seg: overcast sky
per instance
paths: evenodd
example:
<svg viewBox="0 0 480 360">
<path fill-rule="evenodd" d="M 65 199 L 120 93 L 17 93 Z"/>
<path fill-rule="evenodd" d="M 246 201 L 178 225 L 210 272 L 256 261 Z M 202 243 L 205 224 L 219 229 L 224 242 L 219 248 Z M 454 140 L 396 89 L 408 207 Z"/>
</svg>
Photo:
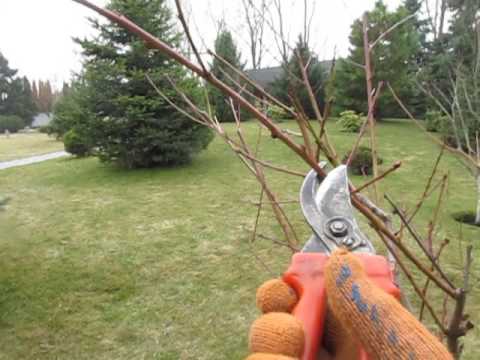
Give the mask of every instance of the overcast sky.
<svg viewBox="0 0 480 360">
<path fill-rule="evenodd" d="M 89 36 L 93 34 L 86 18 L 95 14 L 70 0 L 0 0 L 0 51 L 9 61 L 11 67 L 18 69 L 21 75 L 26 75 L 31 79 L 50 79 L 58 88 L 62 81 L 70 79 L 72 72 L 80 69 L 81 58 L 78 47 L 72 42 L 71 38 Z M 373 7 L 375 0 L 309 0 L 309 11 L 315 10 L 311 30 L 311 39 L 312 45 L 321 58 L 331 58 L 335 48 L 340 55 L 347 55 L 349 46 L 348 39 L 351 23 L 366 10 Z M 244 60 L 248 60 L 247 38 L 242 20 L 241 0 L 183 0 L 187 11 L 191 14 L 188 19 L 192 24 L 192 30 L 198 42 L 207 47 L 212 47 L 216 31 L 216 19 L 224 18 L 228 28 L 232 30 L 238 44 L 242 51 Z M 285 17 L 291 42 L 294 42 L 302 27 L 303 1 L 297 0 L 282 0 L 285 8 Z M 273 34 L 269 33 L 265 36 L 268 50 L 263 66 L 275 65 L 278 59 Z M 384 0 L 391 10 L 400 4 L 402 0 Z M 108 0 L 92 0 L 95 4 L 104 5 Z"/>
</svg>

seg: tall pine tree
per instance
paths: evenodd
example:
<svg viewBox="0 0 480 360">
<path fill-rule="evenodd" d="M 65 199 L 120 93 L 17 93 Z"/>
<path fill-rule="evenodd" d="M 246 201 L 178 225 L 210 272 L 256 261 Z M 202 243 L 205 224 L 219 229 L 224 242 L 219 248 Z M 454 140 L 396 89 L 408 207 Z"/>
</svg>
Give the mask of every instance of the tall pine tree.
<svg viewBox="0 0 480 360">
<path fill-rule="evenodd" d="M 379 81 L 388 81 L 393 87 L 411 110 L 416 114 L 422 113 L 424 105 L 418 103 L 419 93 L 412 77 L 416 60 L 412 57 L 420 52 L 420 34 L 416 31 L 415 24 L 407 21 L 398 27 L 376 45 L 372 53 L 372 62 L 374 76 L 373 81 L 375 87 Z M 364 64 L 363 24 L 361 18 L 353 23 L 350 38 L 351 48 L 348 58 L 339 62 L 336 77 L 336 84 L 337 93 L 336 97 L 337 105 L 341 110 L 351 110 L 366 113 L 368 109 L 364 69 L 354 64 Z M 410 11 L 404 6 L 400 6 L 396 11 L 390 12 L 382 0 L 376 2 L 374 9 L 368 13 L 368 32 L 371 43 L 392 26 L 409 15 Z M 392 117 L 405 116 L 389 93 L 385 92 L 380 98 L 377 107 L 376 117 Z"/>
<path fill-rule="evenodd" d="M 231 33 L 222 26 L 216 38 L 214 46 L 215 50 L 215 53 L 239 70 L 243 70 L 244 66 L 241 61 L 241 55 L 234 41 Z M 235 120 L 231 105 L 227 101 L 225 95 L 213 86 L 209 86 L 209 94 L 212 105 L 215 110 L 215 115 L 220 122 L 231 122 Z M 232 87 L 236 88 L 235 82 L 241 83 L 240 77 L 227 66 L 217 59 L 215 57 L 211 65 L 211 71 L 213 75 L 228 85 Z M 235 106 L 237 112 L 238 110 L 238 106 Z"/>
<path fill-rule="evenodd" d="M 179 102 L 180 98 L 168 81 L 167 76 L 190 96 L 195 97 L 199 92 L 198 82 L 187 74 L 180 66 L 159 52 L 148 48 L 145 43 L 129 32 L 115 24 L 104 24 L 92 19 L 91 26 L 98 31 L 98 36 L 92 40 L 77 40 L 83 49 L 84 63 L 84 80 L 87 88 L 88 112 L 92 114 L 87 133 L 89 142 L 93 143 L 101 159 L 119 164 L 125 167 L 132 168 L 179 164 L 190 161 L 192 156 L 207 146 L 212 137 L 208 129 L 194 122 L 180 114 L 158 95 L 146 79 L 146 74 L 175 102 Z M 108 5 L 109 9 L 123 14 L 149 32 L 171 46 L 178 48 L 180 44 L 180 36 L 172 22 L 172 15 L 165 0 L 111 0 Z"/>
<path fill-rule="evenodd" d="M 272 85 L 272 91 L 275 96 L 284 103 L 294 108 L 293 99 L 298 103 L 309 118 L 315 118 L 315 113 L 311 101 L 304 83 L 300 66 L 299 57 L 305 67 L 308 63 L 307 75 L 318 105 L 322 111 L 324 105 L 325 89 L 324 90 L 326 70 L 316 56 L 312 51 L 304 40 L 302 35 L 300 35 L 297 42 L 294 50 L 286 64 L 282 64 L 284 70 L 280 78 L 276 80 Z"/>
<path fill-rule="evenodd" d="M 17 70 L 10 68 L 8 60 L 0 52 L 0 114 L 2 115 L 11 114 L 11 110 L 13 98 L 12 89 L 12 84 L 17 73 Z"/>
<path fill-rule="evenodd" d="M 7 60 L 0 52 L 0 115 L 11 115 L 16 116 L 22 119 L 24 125 L 30 125 L 36 110 L 29 82 L 26 77 L 17 77 L 17 70 L 10 68 Z"/>
</svg>

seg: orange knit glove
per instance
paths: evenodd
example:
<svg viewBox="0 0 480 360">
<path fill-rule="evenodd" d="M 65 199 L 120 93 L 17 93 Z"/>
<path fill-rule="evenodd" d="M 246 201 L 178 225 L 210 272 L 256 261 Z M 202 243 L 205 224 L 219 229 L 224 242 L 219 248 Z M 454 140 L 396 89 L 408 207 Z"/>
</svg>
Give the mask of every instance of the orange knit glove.
<svg viewBox="0 0 480 360">
<path fill-rule="evenodd" d="M 319 359 L 354 359 L 358 357 L 357 350 L 360 346 L 365 349 L 372 359 L 397 359 L 401 360 L 424 359 L 454 359 L 444 346 L 411 314 L 394 298 L 379 288 L 368 279 L 361 263 L 354 255 L 345 250 L 338 250 L 332 254 L 325 268 L 325 277 L 329 311 L 327 315 L 326 336 L 323 344 L 329 350 L 322 349 Z M 247 360 L 291 360 L 300 358 L 303 350 L 304 337 L 301 323 L 290 314 L 297 301 L 296 293 L 282 280 L 271 280 L 262 285 L 257 292 L 257 305 L 264 315 L 255 321 L 251 328 L 249 341 L 251 354 Z"/>
</svg>

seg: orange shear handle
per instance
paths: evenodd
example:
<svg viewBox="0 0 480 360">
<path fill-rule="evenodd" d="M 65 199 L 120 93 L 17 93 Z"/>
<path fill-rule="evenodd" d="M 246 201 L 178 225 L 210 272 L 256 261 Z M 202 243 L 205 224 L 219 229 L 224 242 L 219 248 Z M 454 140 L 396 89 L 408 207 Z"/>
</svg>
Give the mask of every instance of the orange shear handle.
<svg viewBox="0 0 480 360">
<path fill-rule="evenodd" d="M 305 339 L 304 351 L 302 356 L 302 360 L 316 360 L 324 332 L 324 326 L 327 308 L 327 297 L 324 278 L 324 267 L 329 258 L 328 254 L 320 253 L 297 253 L 292 258 L 292 262 L 290 267 L 284 275 L 283 280 L 291 286 L 296 292 L 299 298 L 298 302 L 292 313 L 295 317 L 301 321 L 304 327 Z M 356 254 L 362 262 L 368 277 L 382 289 L 396 298 L 400 300 L 400 292 L 398 288 L 394 283 L 390 266 L 385 258 L 381 256 L 366 254 Z M 362 349 L 360 359 L 369 359 Z"/>
</svg>

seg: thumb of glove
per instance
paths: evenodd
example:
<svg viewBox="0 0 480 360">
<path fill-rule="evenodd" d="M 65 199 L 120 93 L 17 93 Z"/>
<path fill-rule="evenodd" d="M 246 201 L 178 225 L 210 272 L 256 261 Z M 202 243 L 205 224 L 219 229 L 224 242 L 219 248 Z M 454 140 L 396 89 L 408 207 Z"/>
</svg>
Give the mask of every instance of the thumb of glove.
<svg viewBox="0 0 480 360">
<path fill-rule="evenodd" d="M 354 255 L 345 250 L 337 250 L 330 258 L 325 269 L 325 278 L 329 308 L 342 327 L 348 332 L 349 337 L 357 341 L 373 359 L 400 359 L 404 360 L 421 359 L 453 359 L 453 357 L 437 338 L 433 335 L 410 313 L 393 297 L 379 288 L 367 277 L 362 264 Z"/>
</svg>

